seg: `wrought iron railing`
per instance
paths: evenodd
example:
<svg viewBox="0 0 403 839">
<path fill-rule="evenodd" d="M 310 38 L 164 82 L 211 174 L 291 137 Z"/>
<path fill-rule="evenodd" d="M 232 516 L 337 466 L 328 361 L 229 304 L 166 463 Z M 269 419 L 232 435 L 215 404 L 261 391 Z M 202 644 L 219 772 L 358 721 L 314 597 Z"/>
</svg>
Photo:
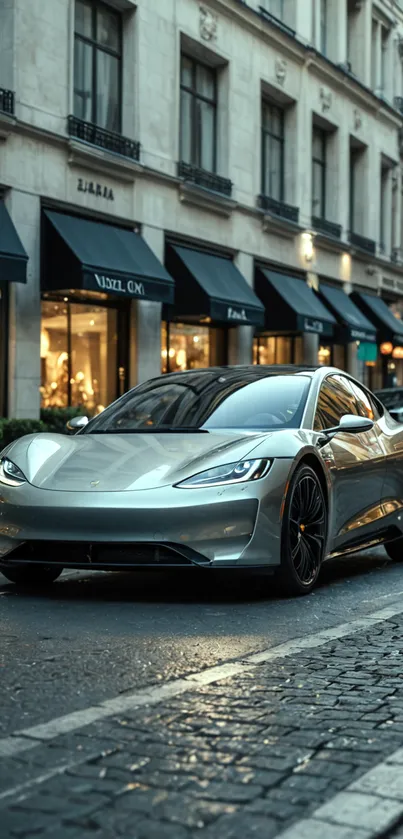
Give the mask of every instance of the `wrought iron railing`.
<svg viewBox="0 0 403 839">
<path fill-rule="evenodd" d="M 178 161 L 178 177 L 209 190 L 220 193 L 228 197 L 232 195 L 232 182 L 228 179 L 183 161 Z"/>
<path fill-rule="evenodd" d="M 92 123 L 86 122 L 72 115 L 68 116 L 68 132 L 70 136 L 95 146 L 122 156 L 138 161 L 140 157 L 140 143 L 129 139 L 117 133 L 108 131 Z"/>
<path fill-rule="evenodd" d="M 262 209 L 279 217 L 290 222 L 298 224 L 299 218 L 299 208 L 277 200 L 265 195 L 260 195 L 258 198 L 258 206 Z"/>
<path fill-rule="evenodd" d="M 339 224 L 331 222 L 324 218 L 313 216 L 312 219 L 312 224 L 313 228 L 317 231 L 333 238 L 340 239 L 342 232 L 342 226 Z"/>
<path fill-rule="evenodd" d="M 0 111 L 7 114 L 14 115 L 14 92 L 6 89 L 0 88 Z"/>
<path fill-rule="evenodd" d="M 376 242 L 361 235 L 350 230 L 349 237 L 350 244 L 364 251 L 373 256 L 377 255 L 376 254 Z"/>
</svg>

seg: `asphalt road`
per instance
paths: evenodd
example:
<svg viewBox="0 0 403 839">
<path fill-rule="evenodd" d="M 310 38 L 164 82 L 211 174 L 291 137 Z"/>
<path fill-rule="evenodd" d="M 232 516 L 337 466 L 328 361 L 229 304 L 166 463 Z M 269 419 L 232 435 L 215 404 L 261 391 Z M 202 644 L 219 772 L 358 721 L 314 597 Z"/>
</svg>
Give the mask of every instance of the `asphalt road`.
<svg viewBox="0 0 403 839">
<path fill-rule="evenodd" d="M 22 593 L 0 576 L 0 672 L 1 696 L 0 736 L 97 703 L 108 698 L 152 684 L 162 684 L 169 680 L 344 622 L 400 601 L 403 594 L 403 565 L 391 563 L 382 549 L 326 564 L 320 584 L 310 596 L 293 600 L 283 599 L 273 592 L 271 578 L 246 578 L 186 569 L 176 574 L 65 574 L 49 589 Z"/>
</svg>

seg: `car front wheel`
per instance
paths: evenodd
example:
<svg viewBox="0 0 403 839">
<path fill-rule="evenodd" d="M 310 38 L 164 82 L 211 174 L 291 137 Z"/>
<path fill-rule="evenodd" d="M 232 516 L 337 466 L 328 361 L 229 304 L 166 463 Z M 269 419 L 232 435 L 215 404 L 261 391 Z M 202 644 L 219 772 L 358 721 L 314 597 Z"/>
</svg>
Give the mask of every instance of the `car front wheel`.
<svg viewBox="0 0 403 839">
<path fill-rule="evenodd" d="M 63 569 L 58 567 L 53 567 L 42 565 L 24 565 L 11 567 L 0 564 L 0 572 L 10 581 L 21 587 L 37 587 L 49 585 L 55 581 L 61 574 Z"/>
<path fill-rule="evenodd" d="M 290 483 L 284 507 L 281 542 L 281 564 L 278 574 L 279 585 L 286 595 L 300 595 L 310 593 L 318 578 L 325 551 L 327 530 L 327 513 L 324 493 L 318 476 L 310 466 L 302 465 L 295 473 Z"/>
</svg>

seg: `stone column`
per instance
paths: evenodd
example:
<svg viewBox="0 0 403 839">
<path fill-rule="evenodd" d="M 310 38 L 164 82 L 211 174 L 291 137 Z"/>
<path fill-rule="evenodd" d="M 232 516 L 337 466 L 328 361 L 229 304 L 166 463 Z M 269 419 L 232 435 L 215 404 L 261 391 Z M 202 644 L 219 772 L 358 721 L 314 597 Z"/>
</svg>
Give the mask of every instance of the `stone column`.
<svg viewBox="0 0 403 839">
<path fill-rule="evenodd" d="M 8 386 L 8 416 L 15 418 L 39 418 L 40 410 L 40 331 L 41 314 L 40 293 L 40 197 L 13 190 L 7 194 L 5 203 L 29 258 L 28 264 L 27 285 L 10 283 L 9 333 Z"/>
<path fill-rule="evenodd" d="M 318 366 L 319 335 L 316 333 L 303 333 L 303 361 L 305 365 L 310 366 Z"/>
<path fill-rule="evenodd" d="M 358 360 L 357 356 L 358 350 L 356 342 L 347 344 L 347 371 L 352 377 L 358 378 Z"/>
<path fill-rule="evenodd" d="M 252 352 L 254 328 L 251 326 L 239 326 L 229 329 L 228 338 L 228 363 L 237 365 L 242 364 L 248 365 L 252 363 Z M 254 261 L 251 255 L 243 252 L 239 252 L 233 261 L 249 285 L 253 288 L 254 282 Z"/>
<path fill-rule="evenodd" d="M 131 311 L 130 338 L 130 363 L 129 382 L 131 387 L 161 373 L 161 326 L 162 304 L 154 301 L 133 300 Z M 148 226 L 143 226 L 141 235 L 162 264 L 164 263 L 164 230 Z"/>
</svg>

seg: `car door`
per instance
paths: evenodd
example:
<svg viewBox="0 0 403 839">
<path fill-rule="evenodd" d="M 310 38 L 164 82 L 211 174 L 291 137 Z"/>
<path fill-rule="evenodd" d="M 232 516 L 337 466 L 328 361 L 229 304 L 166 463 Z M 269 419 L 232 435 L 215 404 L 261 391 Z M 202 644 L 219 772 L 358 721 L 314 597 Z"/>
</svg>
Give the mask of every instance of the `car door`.
<svg viewBox="0 0 403 839">
<path fill-rule="evenodd" d="M 370 540 L 379 529 L 379 520 L 382 514 L 381 509 L 382 488 L 386 470 L 386 462 L 379 438 L 379 433 L 376 422 L 372 431 L 357 434 L 338 433 L 320 450 L 330 472 L 332 485 L 332 498 L 330 528 L 331 541 L 330 550 L 334 550 Z M 326 378 L 322 385 L 318 400 L 314 426 L 315 430 L 320 431 L 338 425 L 342 416 L 348 414 L 369 417 L 374 420 L 373 408 L 365 391 L 345 376 L 338 374 L 332 374 Z"/>
</svg>

